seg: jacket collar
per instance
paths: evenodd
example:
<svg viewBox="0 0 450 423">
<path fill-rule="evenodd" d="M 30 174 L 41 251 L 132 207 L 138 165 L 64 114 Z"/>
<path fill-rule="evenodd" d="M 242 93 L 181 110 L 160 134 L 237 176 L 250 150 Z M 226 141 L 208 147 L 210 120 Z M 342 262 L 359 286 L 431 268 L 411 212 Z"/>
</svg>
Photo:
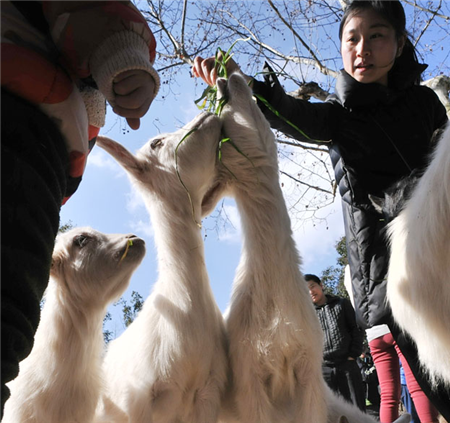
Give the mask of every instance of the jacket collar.
<svg viewBox="0 0 450 423">
<path fill-rule="evenodd" d="M 326 298 L 326 303 L 321 305 L 316 305 L 315 303 L 315 308 L 318 309 L 325 307 L 327 305 L 329 305 L 339 301 L 340 297 L 332 294 L 325 294 Z"/>
<path fill-rule="evenodd" d="M 388 103 L 390 98 L 391 90 L 387 87 L 376 83 L 364 84 L 357 81 L 344 70 L 341 70 L 336 82 L 335 93 L 335 97 L 340 104 L 347 109 L 371 107 Z"/>
<path fill-rule="evenodd" d="M 348 109 L 372 107 L 388 104 L 400 95 L 402 90 L 410 87 L 414 84 L 414 80 L 419 76 L 428 65 L 416 64 L 414 70 L 409 73 L 409 77 L 406 77 L 402 80 L 395 83 L 396 89 L 388 87 L 375 83 L 364 84 L 357 81 L 342 69 L 337 78 L 334 97 L 342 106 Z"/>
</svg>

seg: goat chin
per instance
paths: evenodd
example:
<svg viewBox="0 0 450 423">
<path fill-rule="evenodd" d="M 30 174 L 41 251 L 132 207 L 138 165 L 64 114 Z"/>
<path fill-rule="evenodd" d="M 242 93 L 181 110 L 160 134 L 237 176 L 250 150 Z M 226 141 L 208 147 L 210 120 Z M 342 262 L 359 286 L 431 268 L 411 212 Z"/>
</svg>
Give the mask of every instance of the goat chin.
<svg viewBox="0 0 450 423">
<path fill-rule="evenodd" d="M 429 376 L 432 383 L 443 383 L 450 386 L 450 210 L 450 125 L 448 125 L 433 154 L 430 163 L 399 216 L 390 224 L 389 235 L 391 246 L 390 266 L 388 273 L 387 296 L 395 321 L 416 343 L 420 362 Z"/>
</svg>

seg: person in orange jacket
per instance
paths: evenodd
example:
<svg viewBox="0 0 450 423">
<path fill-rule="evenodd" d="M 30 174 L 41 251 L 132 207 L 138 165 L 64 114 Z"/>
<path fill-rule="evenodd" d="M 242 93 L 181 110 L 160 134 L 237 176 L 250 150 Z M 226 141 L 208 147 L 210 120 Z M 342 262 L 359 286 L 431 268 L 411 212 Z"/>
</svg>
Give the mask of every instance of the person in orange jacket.
<svg viewBox="0 0 450 423">
<path fill-rule="evenodd" d="M 48 283 L 52 252 L 58 229 L 60 208 L 77 189 L 85 168 L 87 157 L 104 122 L 107 100 L 116 114 L 125 118 L 132 129 L 138 129 L 142 118 L 148 110 L 160 86 L 159 75 L 153 67 L 156 53 L 156 41 L 144 17 L 130 1 L 35 1 L 31 2 L 1 1 L 1 27 L 2 141 L 1 145 L 2 163 L 2 342 L 1 397 L 2 411 L 9 394 L 6 383 L 18 376 L 19 362 L 29 355 L 40 316 L 40 301 Z"/>
</svg>

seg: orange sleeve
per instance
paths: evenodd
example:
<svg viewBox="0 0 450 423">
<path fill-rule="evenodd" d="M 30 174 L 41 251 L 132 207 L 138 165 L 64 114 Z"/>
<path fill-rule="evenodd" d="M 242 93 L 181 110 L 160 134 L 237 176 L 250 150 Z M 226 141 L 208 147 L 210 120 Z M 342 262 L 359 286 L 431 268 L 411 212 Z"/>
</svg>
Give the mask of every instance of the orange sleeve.
<svg viewBox="0 0 450 423">
<path fill-rule="evenodd" d="M 44 1 L 43 6 L 44 13 L 50 27 L 50 31 L 54 41 L 63 56 L 63 64 L 80 78 L 88 77 L 91 73 L 89 65 L 91 54 L 106 40 L 119 32 L 130 31 L 138 35 L 148 45 L 148 59 L 150 63 L 154 63 L 156 52 L 156 41 L 144 17 L 130 1 L 70 1 L 66 2 Z"/>
<path fill-rule="evenodd" d="M 12 44 L 2 43 L 1 52 L 2 58 L 1 81 L 2 86 L 33 103 L 40 104 L 54 104 L 59 103 L 67 99 L 73 91 L 73 86 L 72 82 L 65 72 L 59 67 L 48 61 L 38 53 L 34 51 L 24 47 Z"/>
</svg>

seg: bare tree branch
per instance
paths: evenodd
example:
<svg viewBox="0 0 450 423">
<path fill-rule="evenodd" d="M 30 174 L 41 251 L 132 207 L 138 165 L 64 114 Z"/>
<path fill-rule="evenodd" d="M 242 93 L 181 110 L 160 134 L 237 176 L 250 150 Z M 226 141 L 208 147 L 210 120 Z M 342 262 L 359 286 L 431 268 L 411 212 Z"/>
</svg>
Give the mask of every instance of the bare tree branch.
<svg viewBox="0 0 450 423">
<path fill-rule="evenodd" d="M 252 32 L 249 28 L 242 23 L 232 14 L 228 11 L 223 11 L 235 20 L 240 27 L 244 28 L 251 37 L 254 43 L 255 43 L 262 48 L 270 52 L 288 62 L 303 64 L 311 66 L 317 66 L 323 74 L 331 76 L 335 78 L 337 77 L 338 73 L 324 66 L 315 58 L 311 59 L 303 58 L 296 56 L 288 55 L 284 54 L 278 50 L 263 42 L 258 38 L 256 34 Z M 241 34 L 244 36 L 246 34 Z"/>
<path fill-rule="evenodd" d="M 179 44 L 169 30 L 167 29 L 161 16 L 156 10 L 152 2 L 148 0 L 148 4 L 151 10 L 152 14 L 152 15 L 157 22 L 160 27 L 164 32 L 173 45 L 174 49 L 175 52 L 179 51 L 180 44 L 179 46 Z"/>
<path fill-rule="evenodd" d="M 440 10 L 442 4 L 442 0 L 440 0 L 440 3 L 438 8 L 433 12 L 431 12 L 432 14 L 431 18 L 429 19 L 419 35 L 416 39 L 414 45 L 416 48 L 421 38 L 426 31 L 429 27 L 436 16 L 438 11 Z"/>
<path fill-rule="evenodd" d="M 295 181 L 295 182 L 308 187 L 309 188 L 325 193 L 331 195 L 333 195 L 333 191 L 326 190 L 318 186 L 315 186 L 308 184 L 307 183 L 296 178 L 294 176 L 283 171 L 280 171 L 280 173 Z"/>
<path fill-rule="evenodd" d="M 274 4 L 272 0 L 267 0 L 269 4 L 283 23 L 291 30 L 294 35 L 307 50 L 310 54 L 315 62 L 320 71 L 325 74 L 329 74 L 329 69 L 326 68 L 321 62 L 315 54 L 314 52 L 292 26 L 292 25 L 288 23 L 280 13 L 279 11 Z"/>
<path fill-rule="evenodd" d="M 285 139 L 279 138 L 277 138 L 277 143 L 291 146 L 303 149 L 304 150 L 321 152 L 328 153 L 328 150 L 324 148 L 319 147 L 314 144 L 303 144 L 296 140 L 292 141 L 289 141 Z"/>
<path fill-rule="evenodd" d="M 183 7 L 182 18 L 181 23 L 182 21 L 181 28 L 181 53 L 184 55 L 182 56 L 187 56 L 185 49 L 185 28 L 187 9 L 187 0 L 184 0 L 183 3 Z"/>
<path fill-rule="evenodd" d="M 414 2 L 406 0 L 401 0 L 405 3 L 424 12 L 430 13 L 433 14 L 436 12 L 428 8 L 426 8 L 420 5 L 415 1 Z M 447 20 L 445 21 L 450 21 L 450 16 L 436 13 L 436 16 L 440 18 Z"/>
</svg>

